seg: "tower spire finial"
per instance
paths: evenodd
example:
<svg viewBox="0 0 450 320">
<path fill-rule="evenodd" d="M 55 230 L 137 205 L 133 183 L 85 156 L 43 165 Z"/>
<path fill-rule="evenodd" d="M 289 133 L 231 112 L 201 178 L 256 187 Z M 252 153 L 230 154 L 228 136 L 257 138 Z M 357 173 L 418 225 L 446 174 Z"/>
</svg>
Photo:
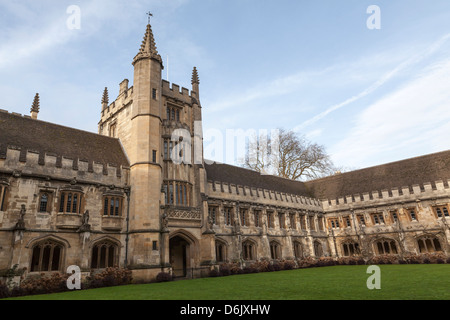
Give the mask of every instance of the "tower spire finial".
<svg viewBox="0 0 450 320">
<path fill-rule="evenodd" d="M 194 66 L 192 74 L 192 78 L 191 83 L 192 85 L 201 83 L 199 81 L 199 80 L 197 68 Z"/>
<path fill-rule="evenodd" d="M 192 73 L 192 78 L 191 82 L 192 86 L 192 91 L 196 93 L 195 94 L 198 101 L 199 99 L 199 82 L 200 84 L 197 68 L 194 66 Z"/>
<path fill-rule="evenodd" d="M 31 107 L 30 114 L 31 112 L 31 118 L 36 119 L 39 112 L 40 106 L 39 92 L 38 94 L 37 92 L 34 98 L 33 103 Z"/>
<path fill-rule="evenodd" d="M 138 53 L 135 57 L 133 61 L 133 65 L 139 60 L 143 58 L 149 58 L 154 59 L 160 62 L 161 66 L 163 65 L 161 56 L 160 56 L 158 52 L 152 30 L 150 24 L 150 17 L 153 16 L 150 12 L 146 14 L 150 15 L 149 16 L 149 22 L 146 29 L 145 35 Z"/>
<path fill-rule="evenodd" d="M 148 23 L 150 26 L 150 21 L 152 16 L 154 15 L 149 11 L 148 13 L 147 11 L 148 19 Z"/>
<path fill-rule="evenodd" d="M 108 90 L 106 86 L 103 93 L 101 104 L 102 102 L 102 109 L 104 109 L 108 106 L 109 102 Z"/>
</svg>

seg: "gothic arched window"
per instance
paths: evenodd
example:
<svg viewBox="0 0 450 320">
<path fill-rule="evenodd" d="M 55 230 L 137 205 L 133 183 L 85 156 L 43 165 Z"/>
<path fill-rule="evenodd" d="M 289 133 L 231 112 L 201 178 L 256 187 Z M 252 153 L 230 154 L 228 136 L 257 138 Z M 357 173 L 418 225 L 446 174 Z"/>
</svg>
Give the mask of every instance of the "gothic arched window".
<svg viewBox="0 0 450 320">
<path fill-rule="evenodd" d="M 243 259 L 247 261 L 250 260 L 255 260 L 256 256 L 255 251 L 255 247 L 254 243 L 248 240 L 244 242 L 243 243 L 242 245 Z"/>
<path fill-rule="evenodd" d="M 293 245 L 294 252 L 295 258 L 297 258 L 298 259 L 303 258 L 303 252 L 301 243 L 297 241 L 295 241 Z"/>
<path fill-rule="evenodd" d="M 358 255 L 360 254 L 359 245 L 358 243 L 353 242 L 350 242 L 342 244 L 343 251 L 343 255 L 346 256 L 353 256 Z"/>
<path fill-rule="evenodd" d="M 94 245 L 93 250 L 92 248 L 91 268 L 94 269 L 113 267 L 117 264 L 116 260 L 118 256 L 118 246 L 110 241 L 103 241 Z"/>
<path fill-rule="evenodd" d="M 439 240 L 435 237 L 429 236 L 424 236 L 426 237 L 419 238 L 417 241 L 420 253 L 431 253 L 435 252 L 442 251 L 442 248 Z"/>
<path fill-rule="evenodd" d="M 281 259 L 281 247 L 279 243 L 275 241 L 271 241 L 270 244 L 271 258 L 275 260 Z"/>
<path fill-rule="evenodd" d="M 219 240 L 216 240 L 216 246 L 215 244 L 216 252 L 216 261 L 219 262 L 225 262 L 226 260 L 226 244 L 223 242 Z"/>
<path fill-rule="evenodd" d="M 383 240 L 379 240 L 374 243 L 376 249 L 376 253 L 379 255 L 388 254 L 397 254 L 398 252 L 396 244 L 394 240 L 386 239 L 381 239 Z"/>
<path fill-rule="evenodd" d="M 314 243 L 314 253 L 316 257 L 322 257 L 323 255 L 323 251 L 322 244 L 320 242 L 316 241 Z"/>
<path fill-rule="evenodd" d="M 61 267 L 61 263 L 63 254 L 63 246 L 60 244 L 51 240 L 47 240 L 39 243 L 34 246 L 32 250 L 32 255 L 30 271 L 32 272 L 39 271 L 37 272 L 55 271 L 59 271 Z"/>
</svg>

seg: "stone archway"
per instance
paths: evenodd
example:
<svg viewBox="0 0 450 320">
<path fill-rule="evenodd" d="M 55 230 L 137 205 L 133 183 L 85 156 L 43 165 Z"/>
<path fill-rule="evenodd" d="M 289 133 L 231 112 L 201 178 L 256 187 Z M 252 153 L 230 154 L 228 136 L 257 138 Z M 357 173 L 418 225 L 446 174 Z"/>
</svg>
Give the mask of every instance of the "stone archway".
<svg viewBox="0 0 450 320">
<path fill-rule="evenodd" d="M 169 260 L 172 267 L 172 272 L 175 277 L 184 278 L 189 278 L 193 277 L 193 273 L 198 259 L 198 255 L 197 251 L 198 246 L 197 242 L 193 236 L 182 230 L 180 230 L 170 235 L 169 240 Z"/>
<path fill-rule="evenodd" d="M 179 236 L 175 236 L 170 239 L 169 244 L 169 251 L 170 263 L 172 267 L 172 271 L 175 277 L 186 277 L 188 273 L 188 270 L 190 266 L 190 255 L 189 257 L 190 250 L 190 246 L 189 242 L 184 239 L 183 237 Z"/>
</svg>

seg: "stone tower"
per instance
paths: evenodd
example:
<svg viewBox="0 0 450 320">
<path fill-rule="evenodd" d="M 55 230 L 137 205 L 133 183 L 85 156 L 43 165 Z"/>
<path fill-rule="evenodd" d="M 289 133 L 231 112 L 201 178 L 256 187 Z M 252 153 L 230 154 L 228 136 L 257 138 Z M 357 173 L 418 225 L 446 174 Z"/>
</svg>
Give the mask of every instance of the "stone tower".
<svg viewBox="0 0 450 320">
<path fill-rule="evenodd" d="M 152 249 L 160 243 L 160 204 L 162 180 L 161 175 L 161 118 L 162 114 L 161 93 L 161 75 L 163 67 L 161 56 L 157 52 L 154 38 L 150 24 L 148 24 L 140 50 L 132 62 L 134 69 L 133 102 L 131 110 L 129 139 L 127 148 L 127 152 L 130 162 L 130 184 L 132 188 L 130 203 L 130 212 L 129 231 L 131 232 L 129 240 L 129 263 L 134 264 L 156 265 L 160 263 L 158 251 Z"/>
<path fill-rule="evenodd" d="M 128 80 L 124 79 L 121 83 L 118 97 L 110 104 L 107 89 L 103 92 L 101 119 L 99 123 L 99 133 L 119 139 L 129 159 L 130 167 L 128 220 L 124 241 L 126 254 L 121 258 L 135 270 L 142 267 L 142 273 L 154 273 L 166 268 L 170 269 L 177 276 L 190 276 L 207 271 L 214 258 L 214 235 L 209 224 L 206 191 L 206 173 L 204 168 L 202 130 L 202 111 L 199 95 L 199 78 L 197 68 L 193 68 L 191 81 L 192 91 L 162 79 L 163 62 L 157 51 L 151 26 L 147 25 L 143 42 L 139 51 L 133 60 L 134 72 L 134 82 L 132 87 L 128 87 Z"/>
</svg>

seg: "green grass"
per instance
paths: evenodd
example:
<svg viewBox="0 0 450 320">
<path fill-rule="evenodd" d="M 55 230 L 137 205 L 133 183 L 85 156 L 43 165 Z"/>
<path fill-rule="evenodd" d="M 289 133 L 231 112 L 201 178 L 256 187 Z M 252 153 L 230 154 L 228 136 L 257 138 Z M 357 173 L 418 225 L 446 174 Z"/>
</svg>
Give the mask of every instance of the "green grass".
<svg viewBox="0 0 450 320">
<path fill-rule="evenodd" d="M 316 268 L 242 275 L 213 278 L 207 278 L 161 283 L 121 286 L 44 295 L 22 297 L 19 299 L 46 300 L 125 300 L 129 299 L 138 300 L 307 300 L 311 299 L 318 300 L 322 299 L 341 300 L 371 300 L 380 299 L 387 300 L 391 299 L 402 300 L 450 300 L 450 265 L 381 265 L 381 290 L 369 290 L 366 285 L 366 281 L 371 274 L 366 274 L 367 266 L 341 266 Z"/>
</svg>

